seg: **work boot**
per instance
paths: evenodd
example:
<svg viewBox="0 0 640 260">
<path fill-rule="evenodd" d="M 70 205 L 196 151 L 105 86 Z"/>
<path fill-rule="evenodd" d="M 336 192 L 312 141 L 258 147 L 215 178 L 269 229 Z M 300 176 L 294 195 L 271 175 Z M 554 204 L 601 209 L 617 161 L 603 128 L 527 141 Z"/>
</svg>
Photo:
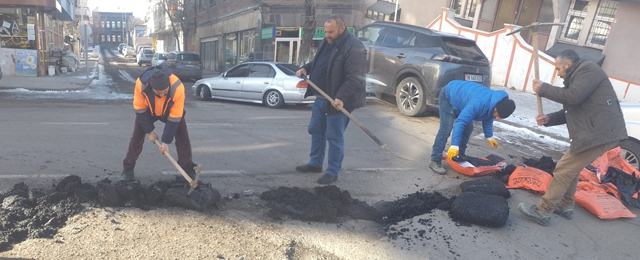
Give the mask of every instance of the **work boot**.
<svg viewBox="0 0 640 260">
<path fill-rule="evenodd" d="M 338 176 L 336 176 L 325 173 L 317 180 L 317 183 L 325 185 L 328 184 L 334 183 L 338 178 Z"/>
<path fill-rule="evenodd" d="M 554 208 L 554 209 L 553 213 L 557 214 L 566 219 L 572 219 L 573 209 L 571 208 L 566 208 L 556 205 Z"/>
<path fill-rule="evenodd" d="M 447 170 L 442 166 L 441 162 L 437 161 L 431 161 L 429 165 L 429 168 L 433 170 L 434 172 L 438 174 L 443 175 L 447 174 Z"/>
<path fill-rule="evenodd" d="M 322 167 L 316 167 L 309 164 L 305 164 L 305 165 L 296 166 L 296 171 L 304 173 L 318 173 L 322 172 Z"/>
<path fill-rule="evenodd" d="M 192 165 L 192 166 L 186 169 L 184 169 L 188 176 L 193 180 L 195 180 L 196 174 L 197 165 L 195 164 Z"/>
<path fill-rule="evenodd" d="M 132 168 L 128 169 L 124 169 L 121 175 L 121 179 L 127 181 L 135 180 L 134 179 L 134 169 Z"/>
<path fill-rule="evenodd" d="M 550 224 L 550 215 L 546 215 L 541 212 L 536 205 L 527 205 L 524 203 L 520 203 L 518 206 L 518 210 L 529 219 L 535 221 L 539 224 L 543 226 L 546 226 Z"/>
</svg>

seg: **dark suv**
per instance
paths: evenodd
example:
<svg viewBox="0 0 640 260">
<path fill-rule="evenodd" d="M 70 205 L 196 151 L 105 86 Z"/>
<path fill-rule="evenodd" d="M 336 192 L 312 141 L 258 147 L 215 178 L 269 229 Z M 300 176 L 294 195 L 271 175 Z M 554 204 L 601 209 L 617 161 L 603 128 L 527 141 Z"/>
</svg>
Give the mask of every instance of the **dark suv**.
<svg viewBox="0 0 640 260">
<path fill-rule="evenodd" d="M 474 41 L 458 35 L 432 30 L 427 28 L 410 25 L 387 22 L 375 22 L 357 30 L 356 35 L 364 44 L 367 50 L 367 91 L 369 95 L 394 95 L 398 107 L 403 114 L 410 116 L 418 116 L 424 113 L 429 105 L 437 105 L 439 92 L 447 83 L 453 80 L 463 80 L 474 81 L 490 87 L 491 77 L 491 63 L 482 52 Z"/>
<path fill-rule="evenodd" d="M 175 75 L 182 79 L 191 78 L 197 80 L 202 79 L 202 73 L 203 65 L 198 54 L 194 52 L 174 52 L 176 51 L 168 53 L 166 56 L 167 58 L 162 64 L 162 66 L 172 69 L 174 75 Z"/>
</svg>

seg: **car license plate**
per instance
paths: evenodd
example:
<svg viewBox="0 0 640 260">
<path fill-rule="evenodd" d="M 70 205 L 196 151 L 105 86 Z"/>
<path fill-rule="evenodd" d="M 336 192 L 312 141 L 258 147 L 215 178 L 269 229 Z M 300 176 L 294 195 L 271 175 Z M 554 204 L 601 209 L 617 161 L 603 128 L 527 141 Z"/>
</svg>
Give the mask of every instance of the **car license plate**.
<svg viewBox="0 0 640 260">
<path fill-rule="evenodd" d="M 465 74 L 465 80 L 468 81 L 479 82 L 483 82 L 483 76 L 481 75 Z"/>
</svg>

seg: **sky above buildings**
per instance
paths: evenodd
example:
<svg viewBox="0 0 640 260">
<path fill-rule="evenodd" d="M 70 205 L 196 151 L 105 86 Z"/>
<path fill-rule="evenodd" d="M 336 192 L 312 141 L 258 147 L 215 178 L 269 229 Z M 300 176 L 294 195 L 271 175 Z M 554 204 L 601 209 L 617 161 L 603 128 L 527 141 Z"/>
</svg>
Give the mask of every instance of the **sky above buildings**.
<svg viewBox="0 0 640 260">
<path fill-rule="evenodd" d="M 106 12 L 132 12 L 134 16 L 139 18 L 144 19 L 147 11 L 148 0 L 88 0 L 88 4 L 91 10 L 94 10 L 97 6 L 99 9 L 99 11 Z"/>
</svg>

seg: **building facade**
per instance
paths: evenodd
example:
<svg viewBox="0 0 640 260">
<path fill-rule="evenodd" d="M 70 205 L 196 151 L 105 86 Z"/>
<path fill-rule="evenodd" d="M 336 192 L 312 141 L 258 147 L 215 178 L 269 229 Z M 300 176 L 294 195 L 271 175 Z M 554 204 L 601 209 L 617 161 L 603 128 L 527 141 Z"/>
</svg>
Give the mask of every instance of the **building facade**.
<svg viewBox="0 0 640 260">
<path fill-rule="evenodd" d="M 75 15 L 76 0 L 5 0 L 0 3 L 0 39 L 0 67 L 5 75 L 30 76 L 45 76 L 48 64 L 55 62 L 52 57 L 54 53 L 61 51 L 64 47 L 64 22 L 69 21 L 74 21 Z"/>
<path fill-rule="evenodd" d="M 194 36 L 195 40 L 195 49 L 200 55 L 206 70 L 223 71 L 243 62 L 250 61 L 272 61 L 294 63 L 298 61 L 305 17 L 305 10 L 304 1 L 286 0 L 236 0 L 232 1 L 218 0 L 203 0 L 198 2 L 197 30 Z M 350 31 L 365 24 L 366 0 L 323 1 L 315 0 L 316 30 L 313 37 L 313 42 L 310 57 L 315 54 L 315 49 L 324 37 L 324 23 L 330 16 L 338 16 L 342 18 Z"/>
<path fill-rule="evenodd" d="M 98 29 L 94 33 L 94 42 L 101 45 L 110 46 L 116 46 L 122 43 L 127 43 L 131 42 L 130 37 L 131 34 L 129 25 L 133 15 L 131 12 L 93 12 L 94 28 Z"/>
</svg>

